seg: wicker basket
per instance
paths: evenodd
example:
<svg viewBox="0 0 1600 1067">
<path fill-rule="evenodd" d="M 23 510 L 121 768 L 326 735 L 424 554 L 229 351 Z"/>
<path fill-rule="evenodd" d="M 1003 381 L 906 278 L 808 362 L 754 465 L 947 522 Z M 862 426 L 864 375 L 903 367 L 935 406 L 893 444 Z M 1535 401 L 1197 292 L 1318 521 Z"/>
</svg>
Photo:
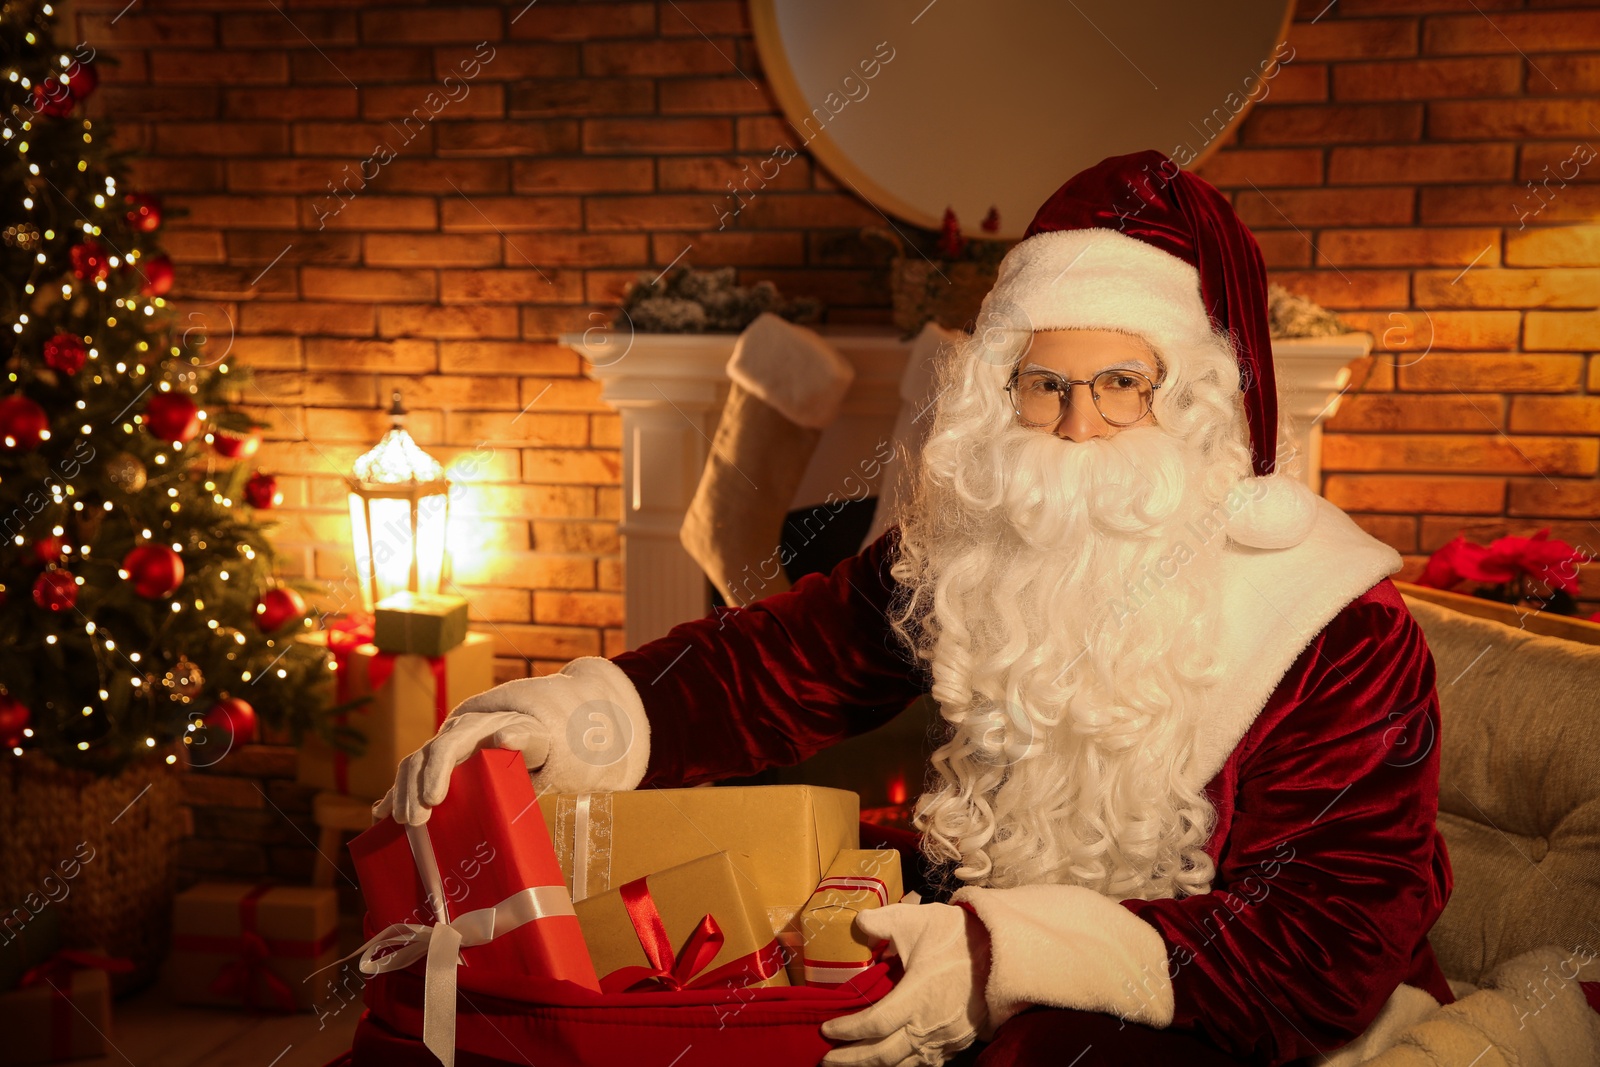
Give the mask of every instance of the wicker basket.
<svg viewBox="0 0 1600 1067">
<path fill-rule="evenodd" d="M 112 976 L 118 994 L 149 985 L 155 978 L 169 941 L 176 852 L 184 827 L 179 768 L 164 764 L 161 751 L 111 777 L 61 767 L 37 753 L 0 757 L 0 898 L 10 922 L 23 921 L 44 907 L 56 908 L 65 947 L 94 947 L 134 961 L 134 972 Z"/>
<path fill-rule="evenodd" d="M 914 336 L 928 320 L 932 320 L 951 330 L 968 330 L 975 321 L 983 300 L 994 284 L 997 276 L 996 269 L 978 261 L 937 262 L 903 256 L 892 259 L 890 277 L 894 325 L 907 337 Z"/>
</svg>

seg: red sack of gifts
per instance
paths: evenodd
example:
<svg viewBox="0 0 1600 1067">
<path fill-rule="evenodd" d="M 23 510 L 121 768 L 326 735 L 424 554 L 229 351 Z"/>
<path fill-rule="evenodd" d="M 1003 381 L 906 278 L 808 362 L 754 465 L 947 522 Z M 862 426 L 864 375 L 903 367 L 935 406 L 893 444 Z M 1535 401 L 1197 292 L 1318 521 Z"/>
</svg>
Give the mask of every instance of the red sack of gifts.
<svg viewBox="0 0 1600 1067">
<path fill-rule="evenodd" d="M 466 967 L 461 972 L 455 1067 L 634 1067 L 641 1062 L 676 1063 L 677 1067 L 720 1067 L 737 1064 L 759 1064 L 763 1067 L 815 1067 L 834 1045 L 819 1033 L 824 1021 L 863 1010 L 889 992 L 900 973 L 898 961 L 880 961 L 848 982 L 827 986 L 717 988 L 594 994 L 569 985 L 485 975 Z M 396 972 L 369 980 L 364 993 L 367 1010 L 356 1029 L 351 1053 L 334 1063 L 349 1067 L 436 1067 L 437 1061 L 418 1037 L 423 1020 L 423 981 L 412 973 Z"/>
<path fill-rule="evenodd" d="M 485 748 L 454 769 L 448 794 L 422 826 L 405 826 L 388 817 L 349 842 L 367 908 L 367 942 L 357 952 L 363 974 L 399 979 L 408 968 L 428 990 L 424 1020 L 417 1031 L 447 1067 L 455 1047 L 458 971 L 482 981 L 528 977 L 549 982 L 553 987 L 599 993 L 599 984 L 520 751 Z"/>
<path fill-rule="evenodd" d="M 404 828 L 389 819 L 350 842 L 368 907 L 362 971 L 371 976 L 362 990 L 366 1007 L 349 1054 L 337 1062 L 353 1067 L 510 1067 L 534 1062 L 539 1067 L 635 1067 L 643 1049 L 667 1050 L 662 1063 L 692 1046 L 678 1066 L 758 1063 L 770 1067 L 815 1067 L 833 1046 L 819 1031 L 823 1021 L 863 1010 L 889 992 L 900 973 L 898 962 L 878 962 L 850 981 L 827 987 L 747 986 L 716 981 L 712 967 L 697 975 L 684 959 L 651 958 L 658 970 L 688 979 L 629 992 L 601 993 L 520 753 L 493 749 L 480 752 L 455 770 L 449 792 L 423 827 Z M 505 898 L 532 886 L 548 889 L 547 916 L 460 949 L 461 966 L 444 966 L 442 950 L 415 944 L 433 917 L 424 903 L 432 893 L 461 924 L 461 909 Z M 435 889 L 424 890 L 418 869 L 433 869 Z M 425 950 L 434 966 L 424 970 L 420 956 Z"/>
</svg>

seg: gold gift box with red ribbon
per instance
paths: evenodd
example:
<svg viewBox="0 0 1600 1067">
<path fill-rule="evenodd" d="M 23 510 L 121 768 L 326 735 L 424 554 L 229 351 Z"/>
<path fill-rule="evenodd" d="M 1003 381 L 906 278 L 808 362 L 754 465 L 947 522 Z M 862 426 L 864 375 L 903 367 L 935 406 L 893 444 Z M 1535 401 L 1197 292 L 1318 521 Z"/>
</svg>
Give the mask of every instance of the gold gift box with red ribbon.
<svg viewBox="0 0 1600 1067">
<path fill-rule="evenodd" d="M 373 643 L 368 627 L 308 634 L 299 639 L 326 645 L 334 655 L 334 704 L 343 704 L 366 696 L 372 699 L 338 716 L 339 721 L 360 731 L 366 738 L 361 756 L 347 755 L 311 733 L 302 740 L 298 760 L 298 781 L 302 784 L 370 800 L 380 799 L 393 783 L 400 760 L 431 739 L 450 710 L 466 698 L 494 687 L 493 637 L 479 632 L 468 633 L 464 642 L 437 657 L 384 653 Z"/>
<path fill-rule="evenodd" d="M 859 845 L 859 797 L 852 791 L 806 785 L 777 785 L 635 790 L 578 794 L 545 793 L 538 802 L 574 903 L 716 851 L 725 851 L 739 876 L 740 885 L 758 907 L 783 948 L 790 984 L 801 984 L 802 939 L 797 915 L 838 852 Z"/>
<path fill-rule="evenodd" d="M 721 851 L 639 878 L 573 905 L 604 992 L 789 985 L 781 948 L 762 907 L 740 890 L 739 877 L 727 853 Z"/>
<path fill-rule="evenodd" d="M 109 973 L 125 973 L 133 969 L 132 961 L 79 950 L 61 950 L 23 973 L 16 989 L 0 994 L 0 1032 L 6 1039 L 0 1042 L 0 1067 L 18 1067 L 105 1055 L 111 1029 L 111 994 Z"/>
<path fill-rule="evenodd" d="M 337 960 L 337 901 L 335 889 L 216 883 L 200 883 L 175 897 L 172 950 L 167 963 L 178 1002 L 194 1004 L 221 1004 L 280 1011 L 308 1010 L 322 1000 L 331 972 L 306 979 Z"/>
<path fill-rule="evenodd" d="M 840 851 L 799 916 L 803 940 L 804 981 L 809 985 L 838 985 L 869 969 L 874 963 L 873 948 L 854 927 L 855 918 L 861 911 L 899 902 L 902 895 L 901 856 L 895 849 Z"/>
</svg>

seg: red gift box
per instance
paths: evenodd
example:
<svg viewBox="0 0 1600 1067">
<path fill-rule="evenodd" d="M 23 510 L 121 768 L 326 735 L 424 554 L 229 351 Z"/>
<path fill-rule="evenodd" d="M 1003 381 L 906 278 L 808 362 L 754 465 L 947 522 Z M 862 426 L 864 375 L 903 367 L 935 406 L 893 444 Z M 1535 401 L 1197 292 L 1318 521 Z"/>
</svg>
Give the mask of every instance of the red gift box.
<svg viewBox="0 0 1600 1067">
<path fill-rule="evenodd" d="M 426 961 L 427 985 L 434 990 L 425 1013 L 424 1042 L 450 1067 L 455 1043 L 455 988 L 458 964 L 479 979 L 492 975 L 535 977 L 598 993 L 599 985 L 520 751 L 485 748 L 455 769 L 447 796 L 422 826 L 403 826 L 389 817 L 349 842 L 368 911 L 368 928 L 382 927 L 360 951 L 362 973 L 385 974 Z"/>
</svg>

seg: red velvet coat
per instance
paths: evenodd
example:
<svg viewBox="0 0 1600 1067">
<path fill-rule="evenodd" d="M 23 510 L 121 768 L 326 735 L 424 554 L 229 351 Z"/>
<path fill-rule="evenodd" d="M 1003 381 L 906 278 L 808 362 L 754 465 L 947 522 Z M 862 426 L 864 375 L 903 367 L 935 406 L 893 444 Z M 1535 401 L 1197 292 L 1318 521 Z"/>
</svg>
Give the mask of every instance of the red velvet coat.
<svg viewBox="0 0 1600 1067">
<path fill-rule="evenodd" d="M 1207 850 L 1218 866 L 1212 893 L 1180 899 L 1121 901 L 1165 939 L 1175 1009 L 1170 1027 L 1203 1033 L 1214 1045 L 1253 1062 L 1276 1064 L 1340 1047 L 1364 1031 L 1400 982 L 1423 988 L 1444 1004 L 1453 999 L 1425 936 L 1450 896 L 1451 872 L 1436 820 L 1439 714 L 1433 661 L 1418 627 L 1391 582 L 1385 577 L 1335 613 L 1289 668 L 1206 789 L 1218 816 Z M 795 763 L 834 743 L 881 726 L 929 688 L 927 676 L 898 644 L 883 615 L 896 584 L 888 570 L 900 531 L 895 527 L 830 573 L 804 576 L 789 592 L 677 626 L 658 640 L 612 658 L 638 688 L 651 727 L 649 760 L 642 787 L 684 786 Z"/>
</svg>

